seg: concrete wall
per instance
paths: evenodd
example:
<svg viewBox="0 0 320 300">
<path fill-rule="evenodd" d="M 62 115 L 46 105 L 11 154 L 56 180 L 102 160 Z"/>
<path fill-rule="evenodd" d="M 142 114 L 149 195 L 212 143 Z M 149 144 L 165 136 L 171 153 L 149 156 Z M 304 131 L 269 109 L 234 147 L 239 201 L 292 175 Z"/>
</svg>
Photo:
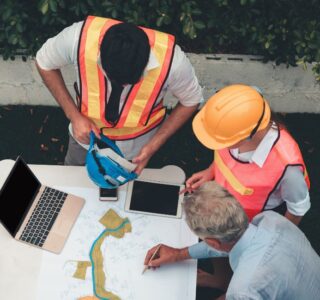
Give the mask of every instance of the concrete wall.
<svg viewBox="0 0 320 300">
<path fill-rule="evenodd" d="M 214 89 L 218 89 L 226 85 L 234 83 L 243 83 L 258 86 L 263 90 L 265 96 L 269 101 L 273 110 L 279 112 L 320 112 L 320 84 L 315 82 L 315 78 L 311 70 L 312 65 L 308 65 L 307 72 L 301 67 L 290 67 L 288 68 L 284 65 L 276 66 L 272 63 L 263 64 L 259 57 L 239 55 L 221 55 L 187 54 L 193 64 L 201 85 L 203 86 L 205 99 L 209 97 L 214 93 Z M 33 59 L 28 59 L 25 63 L 21 57 L 17 57 L 15 61 L 4 61 L 0 58 L 0 105 L 15 104 L 44 105 L 57 105 L 52 97 L 43 84 L 39 75 L 35 67 Z M 76 77 L 73 67 L 70 66 L 63 69 L 63 75 L 70 91 L 73 95 L 73 83 Z M 175 99 L 169 94 L 165 101 L 169 106 L 174 105 Z"/>
</svg>

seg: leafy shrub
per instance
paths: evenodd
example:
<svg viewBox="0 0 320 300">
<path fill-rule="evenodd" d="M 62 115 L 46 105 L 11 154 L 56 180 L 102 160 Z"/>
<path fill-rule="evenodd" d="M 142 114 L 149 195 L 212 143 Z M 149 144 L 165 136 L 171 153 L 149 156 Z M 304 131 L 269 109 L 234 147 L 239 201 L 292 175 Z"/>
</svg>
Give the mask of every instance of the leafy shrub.
<svg viewBox="0 0 320 300">
<path fill-rule="evenodd" d="M 278 64 L 285 63 L 289 65 L 304 64 L 315 61 L 314 70 L 318 75 L 319 80 L 320 60 L 320 6 L 318 0 L 290 0 L 279 0 L 275 1 L 261 0 L 139 0 L 38 0 L 31 1 L 21 0 L 2 0 L 0 6 L 0 52 L 6 60 L 18 53 L 29 55 L 34 55 L 36 51 L 47 38 L 54 35 L 64 27 L 78 21 L 83 20 L 86 15 L 93 15 L 110 17 L 175 34 L 180 45 L 188 52 L 203 53 L 233 53 L 263 55 L 265 61 L 272 60 Z"/>
</svg>

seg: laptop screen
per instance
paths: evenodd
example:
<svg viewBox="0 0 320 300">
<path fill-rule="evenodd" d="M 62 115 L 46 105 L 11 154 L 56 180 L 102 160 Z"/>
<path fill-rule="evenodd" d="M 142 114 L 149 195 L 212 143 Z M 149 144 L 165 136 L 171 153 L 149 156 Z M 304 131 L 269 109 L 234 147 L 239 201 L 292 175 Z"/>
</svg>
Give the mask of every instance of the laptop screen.
<svg viewBox="0 0 320 300">
<path fill-rule="evenodd" d="M 2 223 L 10 233 L 14 236 L 18 230 L 20 225 L 30 206 L 41 185 L 38 180 L 23 160 L 19 157 L 4 184 L 0 192 L 0 219 Z"/>
</svg>

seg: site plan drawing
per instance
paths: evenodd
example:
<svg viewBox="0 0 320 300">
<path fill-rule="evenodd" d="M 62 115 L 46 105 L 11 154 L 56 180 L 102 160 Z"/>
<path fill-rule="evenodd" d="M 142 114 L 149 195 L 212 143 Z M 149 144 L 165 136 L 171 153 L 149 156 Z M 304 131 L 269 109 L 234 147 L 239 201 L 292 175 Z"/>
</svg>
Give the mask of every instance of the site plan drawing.
<svg viewBox="0 0 320 300">
<path fill-rule="evenodd" d="M 156 244 L 162 243 L 177 247 L 183 247 L 196 243 L 198 239 L 189 229 L 183 219 L 168 218 L 127 212 L 123 211 L 125 196 L 125 191 L 119 191 L 119 200 L 115 202 L 103 202 L 98 200 L 98 189 L 57 187 L 62 190 L 85 198 L 86 203 L 61 254 L 57 255 L 43 250 L 41 268 L 38 280 L 37 299 L 54 300 L 58 299 L 73 300 L 107 299 L 112 300 L 160 300 L 195 299 L 196 267 L 196 262 L 192 260 L 185 261 L 174 265 L 163 266 L 155 272 L 151 270 L 142 275 L 144 258 L 148 250 Z"/>
</svg>

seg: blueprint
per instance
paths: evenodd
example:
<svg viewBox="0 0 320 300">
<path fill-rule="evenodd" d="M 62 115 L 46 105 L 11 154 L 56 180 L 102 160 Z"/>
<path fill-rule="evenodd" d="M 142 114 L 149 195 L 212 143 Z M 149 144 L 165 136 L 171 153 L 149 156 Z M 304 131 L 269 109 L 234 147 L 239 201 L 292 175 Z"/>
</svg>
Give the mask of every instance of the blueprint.
<svg viewBox="0 0 320 300">
<path fill-rule="evenodd" d="M 55 300 L 59 299 L 74 300 L 89 297 L 86 299 L 159 300 L 181 300 L 195 300 L 196 270 L 196 261 L 190 260 L 172 265 L 163 266 L 155 271 L 149 270 L 142 275 L 144 258 L 148 249 L 159 243 L 167 244 L 174 247 L 183 247 L 197 243 L 197 238 L 189 229 L 183 219 L 169 218 L 132 213 L 128 213 L 123 210 L 125 198 L 125 190 L 119 191 L 119 200 L 115 202 L 102 202 L 98 200 L 98 189 L 74 188 L 60 186 L 56 188 L 85 198 L 86 202 L 61 254 L 57 255 L 43 250 L 41 269 L 38 280 L 37 299 Z M 101 296 L 94 298 L 97 278 L 103 279 L 100 283 L 100 289 L 107 292 L 110 297 Z M 110 211 L 120 217 L 118 227 L 108 224 Z M 103 234 L 109 227 L 117 231 L 125 225 L 126 229 L 120 234 Z M 99 260 L 93 258 L 92 250 L 98 238 L 100 244 L 95 248 L 98 253 Z M 98 264 L 99 274 L 94 271 Z"/>
</svg>

